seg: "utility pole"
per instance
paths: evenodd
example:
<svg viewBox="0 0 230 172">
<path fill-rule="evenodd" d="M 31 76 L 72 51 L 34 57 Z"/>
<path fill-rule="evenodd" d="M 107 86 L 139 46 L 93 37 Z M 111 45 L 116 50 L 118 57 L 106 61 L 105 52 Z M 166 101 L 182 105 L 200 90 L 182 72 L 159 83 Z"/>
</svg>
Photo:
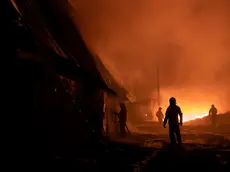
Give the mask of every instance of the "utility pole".
<svg viewBox="0 0 230 172">
<path fill-rule="evenodd" d="M 160 107 L 160 76 L 159 63 L 157 63 L 156 71 L 157 77 L 157 99 L 158 107 Z"/>
</svg>

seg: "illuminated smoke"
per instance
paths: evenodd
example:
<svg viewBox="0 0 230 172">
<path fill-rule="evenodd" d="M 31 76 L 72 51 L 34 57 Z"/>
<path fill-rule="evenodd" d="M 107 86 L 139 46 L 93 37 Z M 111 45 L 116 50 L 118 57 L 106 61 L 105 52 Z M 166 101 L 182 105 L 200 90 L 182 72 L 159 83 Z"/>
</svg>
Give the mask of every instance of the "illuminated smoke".
<svg viewBox="0 0 230 172">
<path fill-rule="evenodd" d="M 76 11 L 76 15 L 74 19 L 88 45 L 100 56 L 112 73 L 116 70 L 116 74 L 123 80 L 127 88 L 139 97 L 146 97 L 151 95 L 156 89 L 156 64 L 158 61 L 160 68 L 160 74 L 162 93 L 162 104 L 167 105 L 169 96 L 174 96 L 178 98 L 178 103 L 186 108 L 194 109 L 199 104 L 208 110 L 211 104 L 215 104 L 220 111 L 224 111 L 229 109 L 230 99 L 230 92 L 229 88 L 230 82 L 230 2 L 229 0 L 70 0 Z"/>
</svg>

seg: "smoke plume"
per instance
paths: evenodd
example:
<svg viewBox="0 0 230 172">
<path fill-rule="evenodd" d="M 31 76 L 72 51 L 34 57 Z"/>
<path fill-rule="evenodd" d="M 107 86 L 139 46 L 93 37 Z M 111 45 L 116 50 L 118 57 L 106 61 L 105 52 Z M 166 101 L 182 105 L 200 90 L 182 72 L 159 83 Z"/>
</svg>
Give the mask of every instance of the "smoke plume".
<svg viewBox="0 0 230 172">
<path fill-rule="evenodd" d="M 178 104 L 185 102 L 188 104 L 195 104 L 209 108 L 211 104 L 215 104 L 219 110 L 224 111 L 230 108 L 230 47 L 230 0 L 69 0 L 76 12 L 74 20 L 88 46 L 92 48 L 100 57 L 112 73 L 116 73 L 123 81 L 125 86 L 139 98 L 154 96 L 156 91 L 156 66 L 158 65 L 160 69 L 160 81 L 161 87 L 162 105 L 167 105 L 169 96 L 175 96 L 178 100 Z"/>
</svg>

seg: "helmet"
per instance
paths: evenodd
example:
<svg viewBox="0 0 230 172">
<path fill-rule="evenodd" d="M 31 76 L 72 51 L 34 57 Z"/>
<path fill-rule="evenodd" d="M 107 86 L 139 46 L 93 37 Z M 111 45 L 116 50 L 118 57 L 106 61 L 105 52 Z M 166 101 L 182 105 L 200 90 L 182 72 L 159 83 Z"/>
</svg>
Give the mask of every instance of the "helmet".
<svg viewBox="0 0 230 172">
<path fill-rule="evenodd" d="M 176 103 L 176 99 L 173 97 L 172 96 L 169 100 L 170 105 L 175 105 Z"/>
</svg>

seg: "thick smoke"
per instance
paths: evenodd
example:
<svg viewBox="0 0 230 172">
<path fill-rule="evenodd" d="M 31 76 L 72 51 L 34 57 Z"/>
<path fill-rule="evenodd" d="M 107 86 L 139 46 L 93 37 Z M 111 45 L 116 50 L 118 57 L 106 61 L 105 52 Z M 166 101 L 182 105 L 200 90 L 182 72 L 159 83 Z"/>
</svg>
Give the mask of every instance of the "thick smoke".
<svg viewBox="0 0 230 172">
<path fill-rule="evenodd" d="M 124 85 L 138 97 L 147 97 L 155 95 L 156 85 L 156 67 L 158 63 L 160 70 L 160 78 L 162 98 L 162 104 L 166 106 L 168 97 L 173 96 L 178 97 L 178 103 L 197 104 L 208 109 L 213 102 L 221 111 L 229 110 L 230 98 L 230 1 L 228 0 L 70 0 L 70 2 L 76 10 L 76 15 L 74 19 L 84 38 L 88 45 L 99 55 L 106 65 L 113 73 L 113 69 L 119 72 L 120 77 L 124 81 Z"/>
</svg>

